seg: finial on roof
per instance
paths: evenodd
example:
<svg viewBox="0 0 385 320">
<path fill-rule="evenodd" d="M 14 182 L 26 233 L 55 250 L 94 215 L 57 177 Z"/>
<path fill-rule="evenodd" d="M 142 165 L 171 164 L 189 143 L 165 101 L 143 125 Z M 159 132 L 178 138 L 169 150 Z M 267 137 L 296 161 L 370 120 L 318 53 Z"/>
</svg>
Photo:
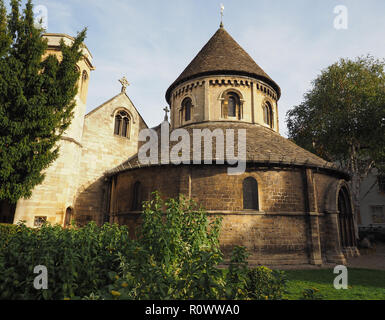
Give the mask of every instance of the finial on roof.
<svg viewBox="0 0 385 320">
<path fill-rule="evenodd" d="M 118 81 L 122 84 L 121 92 L 123 92 L 121 93 L 126 92 L 126 89 L 130 84 L 126 78 L 127 77 L 124 77 Z"/>
<path fill-rule="evenodd" d="M 164 121 L 168 121 L 168 113 L 170 112 L 170 108 L 169 110 L 168 106 L 167 106 L 162 110 L 166 112 L 165 113 Z"/>
<path fill-rule="evenodd" d="M 220 24 L 220 28 L 223 28 L 223 23 L 224 9 L 224 5 L 222 4 L 221 3 L 220 8 L 221 20 Z"/>
</svg>

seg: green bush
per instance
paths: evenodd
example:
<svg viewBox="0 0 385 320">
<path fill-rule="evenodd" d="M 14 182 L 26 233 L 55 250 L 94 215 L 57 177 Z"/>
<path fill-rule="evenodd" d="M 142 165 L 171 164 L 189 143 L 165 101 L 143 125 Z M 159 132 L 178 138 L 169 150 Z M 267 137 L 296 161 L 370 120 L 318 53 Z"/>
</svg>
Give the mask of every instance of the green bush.
<svg viewBox="0 0 385 320">
<path fill-rule="evenodd" d="M 286 289 L 287 279 L 285 273 L 281 271 L 274 270 L 261 266 L 259 267 L 248 270 L 247 277 L 248 281 L 247 282 L 246 289 L 248 293 L 248 298 L 255 300 L 281 300 Z"/>
<path fill-rule="evenodd" d="M 106 224 L 100 228 L 92 222 L 83 228 L 77 229 L 64 229 L 59 226 L 51 226 L 47 224 L 38 229 L 31 229 L 22 224 L 11 228 L 7 235 L 3 233 L 4 228 L 0 228 L 2 245 L 0 251 L 0 299 L 57 299 L 81 297 L 106 285 L 109 281 L 108 273 L 112 271 L 118 271 L 119 263 L 119 254 L 127 251 L 131 244 L 127 227 Z M 36 290 L 33 286 L 33 280 L 38 275 L 33 273 L 34 267 L 38 265 L 43 265 L 47 267 L 48 273 L 48 290 Z"/>
<path fill-rule="evenodd" d="M 218 268 L 224 261 L 219 245 L 220 219 L 210 220 L 206 212 L 191 201 L 183 198 L 163 201 L 157 193 L 153 193 L 153 199 L 144 203 L 143 221 L 137 232 L 137 240 L 130 240 L 127 227 L 107 224 L 99 227 L 93 222 L 82 228 L 65 229 L 47 224 L 38 229 L 31 229 L 22 224 L 17 226 L 0 226 L 0 299 L 81 299 L 154 299 L 158 300 L 171 299 L 280 299 L 286 283 L 282 274 L 263 267 L 250 269 L 247 263 L 248 253 L 244 247 L 235 247 L 228 270 Z M 48 290 L 35 290 L 32 282 L 36 276 L 33 271 L 36 265 L 45 265 L 48 271 Z"/>
<path fill-rule="evenodd" d="M 228 270 L 219 269 L 218 265 L 223 262 L 223 256 L 219 248 L 219 241 L 220 219 L 209 222 L 207 215 L 202 209 L 197 208 L 195 203 L 182 198 L 178 200 L 171 199 L 164 203 L 158 193 L 154 193 L 154 199 L 144 204 L 143 224 L 138 231 L 138 239 L 128 256 L 121 256 L 121 274 L 110 273 L 111 284 L 101 290 L 85 298 L 90 299 L 153 299 L 157 300 L 172 299 L 281 299 L 286 284 L 283 274 L 263 267 L 255 269 L 249 269 L 247 263 L 248 254 L 245 247 L 235 247 Z"/>
<path fill-rule="evenodd" d="M 114 282 L 96 295 L 108 299 L 114 298 L 129 299 L 215 299 L 220 297 L 225 285 L 222 270 L 216 267 L 222 260 L 222 254 L 219 248 L 219 235 L 220 219 L 209 222 L 207 215 L 202 209 L 196 207 L 194 203 L 183 198 L 179 200 L 170 199 L 164 203 L 158 193 L 154 193 L 152 200 L 144 203 L 143 221 L 138 231 L 138 238 L 128 255 L 121 255 L 121 276 L 111 273 L 111 278 Z"/>
<path fill-rule="evenodd" d="M 0 224 L 0 247 L 5 247 L 7 244 L 11 236 L 15 233 L 16 233 L 17 227 L 16 225 L 8 224 Z"/>
</svg>

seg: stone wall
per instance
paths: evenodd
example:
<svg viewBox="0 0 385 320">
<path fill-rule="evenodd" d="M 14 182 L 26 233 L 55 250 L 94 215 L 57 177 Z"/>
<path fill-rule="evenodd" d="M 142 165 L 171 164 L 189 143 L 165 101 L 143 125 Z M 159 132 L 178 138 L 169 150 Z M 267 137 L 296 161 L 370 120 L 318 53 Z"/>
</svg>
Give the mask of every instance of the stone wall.
<svg viewBox="0 0 385 320">
<path fill-rule="evenodd" d="M 134 185 L 138 180 L 141 184 L 142 201 L 149 199 L 152 191 L 158 190 L 163 198 L 175 197 L 184 194 L 194 200 L 206 209 L 211 218 L 223 217 L 220 239 L 221 246 L 227 258 L 235 245 L 245 245 L 251 254 L 250 262 L 257 264 L 320 264 L 327 261 L 339 262 L 344 260 L 336 244 L 338 240 L 338 229 L 334 215 L 325 215 L 319 212 L 315 204 L 317 200 L 316 193 L 324 194 L 323 185 L 314 187 L 314 178 L 310 169 L 306 170 L 299 168 L 250 168 L 243 174 L 236 176 L 228 175 L 226 166 L 184 165 L 186 166 L 158 166 L 129 170 L 112 177 L 112 184 L 110 213 L 111 221 L 129 225 L 132 232 L 140 222 L 140 213 L 131 211 Z M 242 185 L 244 178 L 253 176 L 258 182 L 260 207 L 258 211 L 243 210 L 243 196 Z M 339 179 L 331 177 L 335 182 Z"/>
<path fill-rule="evenodd" d="M 279 126 L 277 97 L 276 92 L 269 86 L 261 81 L 256 80 L 248 77 L 236 76 L 215 76 L 211 77 L 204 77 L 186 82 L 176 87 L 173 91 L 171 102 L 171 122 L 172 128 L 175 128 L 197 122 L 208 121 L 214 121 L 229 120 L 222 118 L 221 109 L 223 97 L 223 93 L 229 90 L 238 94 L 241 100 L 243 107 L 243 117 L 239 120 L 250 123 L 256 123 L 269 127 L 264 123 L 263 112 L 263 106 L 265 101 L 269 101 L 273 109 L 273 117 L 274 121 L 273 130 L 279 133 Z M 181 107 L 183 100 L 188 97 L 191 98 L 193 106 L 191 121 L 185 122 L 181 117 Z"/>
<path fill-rule="evenodd" d="M 125 93 L 121 93 L 104 104 L 87 114 L 85 118 L 82 143 L 83 146 L 80 164 L 80 177 L 79 188 L 76 197 L 75 211 L 76 219 L 81 223 L 93 220 L 99 223 L 103 223 L 103 216 L 107 209 L 104 201 L 108 190 L 108 185 L 105 184 L 104 175 L 106 171 L 119 165 L 126 160 L 137 153 L 138 149 L 138 136 L 141 129 L 148 128 L 128 97 Z M 122 110 L 128 112 L 131 121 L 129 138 L 119 136 L 114 134 L 115 113 Z"/>
</svg>

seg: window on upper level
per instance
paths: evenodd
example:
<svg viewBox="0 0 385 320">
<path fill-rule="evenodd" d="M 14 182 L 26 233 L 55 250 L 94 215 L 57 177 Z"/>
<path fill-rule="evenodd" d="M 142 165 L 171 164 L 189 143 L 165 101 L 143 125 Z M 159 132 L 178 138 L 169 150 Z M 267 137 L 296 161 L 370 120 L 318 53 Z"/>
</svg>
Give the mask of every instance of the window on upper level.
<svg viewBox="0 0 385 320">
<path fill-rule="evenodd" d="M 128 138 L 130 137 L 130 118 L 127 112 L 123 111 L 120 111 L 116 114 L 115 119 L 114 134 L 117 135 Z"/>
<path fill-rule="evenodd" d="M 265 102 L 264 107 L 263 105 L 264 123 L 266 124 L 271 128 L 273 128 L 273 113 L 271 104 L 269 102 Z"/>
<path fill-rule="evenodd" d="M 191 98 L 185 98 L 182 103 L 182 116 L 185 122 L 189 121 L 191 120 L 192 106 L 192 102 Z"/>
<path fill-rule="evenodd" d="M 222 107 L 222 117 L 225 118 L 234 118 L 241 119 L 241 105 L 239 95 L 233 92 L 229 92 L 225 94 Z"/>
</svg>

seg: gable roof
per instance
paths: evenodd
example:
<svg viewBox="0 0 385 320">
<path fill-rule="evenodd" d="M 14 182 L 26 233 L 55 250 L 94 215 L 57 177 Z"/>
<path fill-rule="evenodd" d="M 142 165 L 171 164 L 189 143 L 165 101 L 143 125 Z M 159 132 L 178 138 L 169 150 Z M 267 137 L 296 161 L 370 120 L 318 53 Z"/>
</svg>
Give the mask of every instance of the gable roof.
<svg viewBox="0 0 385 320">
<path fill-rule="evenodd" d="M 87 117 L 102 108 L 106 105 L 110 103 L 116 99 L 121 96 L 125 96 L 131 104 L 136 112 L 147 128 L 148 128 L 148 126 L 143 118 L 129 97 L 126 93 L 127 92 L 121 92 L 110 99 L 103 103 L 86 114 L 85 117 Z"/>
<path fill-rule="evenodd" d="M 221 26 L 207 43 L 169 88 L 166 93 L 166 99 L 169 104 L 170 102 L 171 91 L 181 83 L 197 77 L 208 75 L 221 74 L 242 75 L 251 77 L 262 80 L 271 86 L 277 91 L 278 99 L 279 99 L 281 93 L 279 87 L 235 40 L 230 35 L 225 29 Z"/>
</svg>

